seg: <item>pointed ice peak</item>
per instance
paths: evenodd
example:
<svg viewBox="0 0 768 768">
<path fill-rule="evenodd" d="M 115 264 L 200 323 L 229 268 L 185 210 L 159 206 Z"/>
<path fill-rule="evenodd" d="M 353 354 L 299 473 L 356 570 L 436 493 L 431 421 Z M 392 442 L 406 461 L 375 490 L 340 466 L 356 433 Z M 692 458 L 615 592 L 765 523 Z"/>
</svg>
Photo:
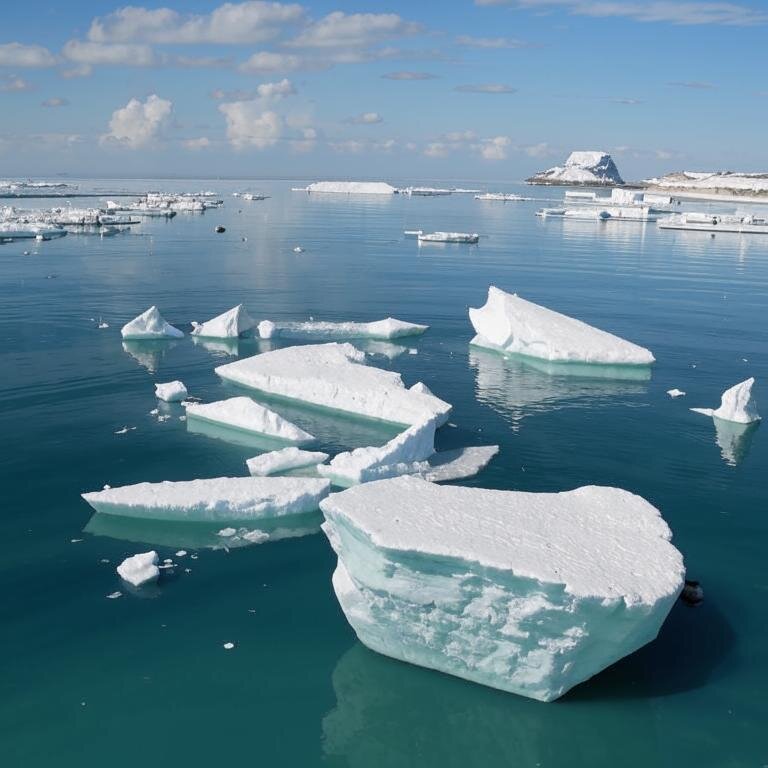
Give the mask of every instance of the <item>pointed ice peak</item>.
<svg viewBox="0 0 768 768">
<path fill-rule="evenodd" d="M 692 411 L 723 420 L 744 424 L 756 422 L 761 418 L 758 411 L 756 402 L 752 396 L 752 388 L 755 382 L 754 376 L 728 389 L 722 394 L 720 407 L 716 409 L 698 408 L 691 408 Z"/>
<path fill-rule="evenodd" d="M 242 303 L 231 309 L 203 323 L 192 322 L 193 327 L 192 334 L 198 336 L 212 338 L 236 338 L 252 328 L 257 324 L 249 315 Z"/>
<path fill-rule="evenodd" d="M 156 306 L 153 306 L 123 326 L 121 330 L 122 337 L 126 339 L 147 339 L 170 338 L 179 338 L 184 336 L 183 332 L 168 323 L 162 316 Z"/>
</svg>

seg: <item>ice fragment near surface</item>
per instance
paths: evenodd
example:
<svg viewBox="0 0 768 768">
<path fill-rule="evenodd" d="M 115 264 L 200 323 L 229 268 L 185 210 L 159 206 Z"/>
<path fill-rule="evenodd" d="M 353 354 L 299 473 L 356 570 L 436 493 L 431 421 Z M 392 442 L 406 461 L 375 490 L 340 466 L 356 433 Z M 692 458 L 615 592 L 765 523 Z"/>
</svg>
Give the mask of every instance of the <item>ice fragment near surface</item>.
<svg viewBox="0 0 768 768">
<path fill-rule="evenodd" d="M 188 395 L 185 385 L 179 379 L 168 383 L 159 383 L 155 385 L 155 394 L 158 399 L 168 402 L 178 402 L 185 399 Z"/>
<path fill-rule="evenodd" d="M 682 588 L 684 577 L 683 557 L 670 542 L 671 532 L 658 511 L 645 500 L 621 489 L 591 486 L 561 493 L 529 493 L 437 485 L 411 476 L 363 484 L 328 497 L 320 504 L 326 519 L 323 527 L 339 559 L 332 583 L 345 615 L 363 643 L 384 654 L 490 686 L 548 702 L 654 638 Z"/>
<path fill-rule="evenodd" d="M 752 395 L 752 388 L 756 380 L 752 377 L 726 390 L 722 395 L 720 407 L 716 409 L 698 408 L 691 408 L 692 411 L 724 420 L 744 424 L 749 424 L 760 420 L 756 402 Z"/>
<path fill-rule="evenodd" d="M 121 334 L 124 339 L 140 340 L 184 337 L 183 332 L 166 322 L 155 305 L 147 310 L 123 326 L 121 330 Z"/>
<path fill-rule="evenodd" d="M 308 451 L 292 446 L 279 450 L 268 452 L 246 460 L 247 467 L 252 476 L 266 476 L 285 471 L 321 464 L 329 458 L 329 454 L 318 451 Z"/>
<path fill-rule="evenodd" d="M 325 322 L 315 321 L 303 322 L 275 323 L 266 319 L 258 324 L 259 338 L 266 339 L 282 334 L 289 335 L 320 335 L 357 338 L 392 339 L 423 334 L 429 326 L 407 322 L 390 317 L 382 320 L 371 322 Z"/>
<path fill-rule="evenodd" d="M 247 312 L 243 304 L 241 304 L 203 323 L 192 322 L 193 327 L 192 334 L 196 336 L 211 338 L 237 338 L 257 325 Z"/>
<path fill-rule="evenodd" d="M 136 587 L 140 587 L 145 584 L 156 581 L 159 577 L 158 558 L 158 554 L 154 551 L 142 553 L 126 558 L 116 569 L 121 578 Z"/>
</svg>

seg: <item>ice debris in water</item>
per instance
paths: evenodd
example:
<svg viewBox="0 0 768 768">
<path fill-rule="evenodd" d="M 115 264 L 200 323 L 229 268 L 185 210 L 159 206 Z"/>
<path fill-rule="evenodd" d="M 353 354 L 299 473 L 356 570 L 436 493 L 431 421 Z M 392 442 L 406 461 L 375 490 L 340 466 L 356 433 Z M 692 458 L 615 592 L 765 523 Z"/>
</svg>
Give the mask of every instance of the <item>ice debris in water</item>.
<svg viewBox="0 0 768 768">
<path fill-rule="evenodd" d="M 744 424 L 752 423 L 760 420 L 756 402 L 752 395 L 752 388 L 756 380 L 752 377 L 726 390 L 722 395 L 720 407 L 716 409 L 700 408 L 691 408 L 692 411 L 724 420 Z"/>
<path fill-rule="evenodd" d="M 117 572 L 121 578 L 136 587 L 140 587 L 147 583 L 154 582 L 159 578 L 158 557 L 156 550 L 144 553 L 140 553 L 127 558 L 116 568 Z"/>
<path fill-rule="evenodd" d="M 159 383 L 155 384 L 155 394 L 157 398 L 167 402 L 178 402 L 185 399 L 188 395 L 185 385 L 180 380 L 175 380 L 167 383 Z"/>
<path fill-rule="evenodd" d="M 259 338 L 266 339 L 282 334 L 339 336 L 349 338 L 357 338 L 392 339 L 423 334 L 427 330 L 428 326 L 408 322 L 389 317 L 382 320 L 370 322 L 324 322 L 318 321 L 278 323 L 267 320 L 261 321 L 258 326 Z"/>
<path fill-rule="evenodd" d="M 447 418 L 452 406 L 433 395 L 424 394 L 406 389 L 399 374 L 366 365 L 366 355 L 347 342 L 288 347 L 263 353 L 215 368 L 216 373 L 225 380 L 263 392 L 309 403 L 314 405 L 398 424 L 413 425 L 435 417 L 442 424 Z"/>
<path fill-rule="evenodd" d="M 297 246 L 293 248 L 293 252 L 296 253 L 300 253 L 304 252 L 304 248 L 301 247 L 301 246 Z"/>
<path fill-rule="evenodd" d="M 314 437 L 275 412 L 257 403 L 248 397 L 241 396 L 206 404 L 198 404 L 190 403 L 187 407 L 187 416 L 224 426 L 289 442 L 304 443 L 314 441 Z"/>
<path fill-rule="evenodd" d="M 212 338 L 236 338 L 250 330 L 256 325 L 255 321 L 250 317 L 243 304 L 241 304 L 203 323 L 192 322 L 193 327 L 192 334 L 196 336 Z"/>
<path fill-rule="evenodd" d="M 656 360 L 649 350 L 575 319 L 535 304 L 491 285 L 486 304 L 480 308 L 470 308 L 469 315 L 476 334 L 471 343 L 477 346 L 538 358 L 554 362 L 578 362 L 594 364 L 633 365 L 649 365 Z"/>
<path fill-rule="evenodd" d="M 98 325 L 98 329 L 107 329 L 110 327 L 109 324 L 103 321 L 100 321 Z"/>
<path fill-rule="evenodd" d="M 225 527 L 217 532 L 217 535 L 223 537 L 231 537 L 236 535 L 237 531 L 234 527 Z"/>
<path fill-rule="evenodd" d="M 668 390 L 667 393 L 670 397 L 675 398 L 686 395 L 686 392 L 676 388 L 675 388 Z"/>
<path fill-rule="evenodd" d="M 166 322 L 155 305 L 122 327 L 121 334 L 124 339 L 154 339 L 183 337 L 183 332 Z"/>
<path fill-rule="evenodd" d="M 231 650 L 235 648 L 235 644 L 231 642 L 226 642 L 223 644 L 223 648 L 227 650 Z"/>
<path fill-rule="evenodd" d="M 561 493 L 531 493 L 438 485 L 413 477 L 402 477 L 360 485 L 324 499 L 321 505 L 326 521 L 322 526 L 339 559 L 332 584 L 346 617 L 364 645 L 385 655 L 547 702 L 654 639 L 684 584 L 683 557 L 671 543 L 671 532 L 657 509 L 642 498 L 617 488 L 591 486 Z"/>
<path fill-rule="evenodd" d="M 426 467 L 421 467 L 415 474 L 431 482 L 443 482 L 469 478 L 475 476 L 481 472 L 499 452 L 499 445 L 489 445 L 487 446 L 474 446 L 438 452 L 434 453 L 426 462 Z"/>
<path fill-rule="evenodd" d="M 325 479 L 292 477 L 221 477 L 188 481 L 150 483 L 146 482 L 83 494 L 84 498 L 97 512 L 148 519 L 202 521 L 263 519 L 318 510 L 319 502 L 329 493 L 330 483 Z"/>
<path fill-rule="evenodd" d="M 122 592 L 118 591 L 114 591 L 106 596 L 108 600 L 109 599 L 116 599 L 121 597 L 122 596 Z"/>
<path fill-rule="evenodd" d="M 306 451 L 293 446 L 261 454 L 245 461 L 251 476 L 266 476 L 285 471 L 322 464 L 330 457 L 328 453 L 317 451 Z"/>
</svg>

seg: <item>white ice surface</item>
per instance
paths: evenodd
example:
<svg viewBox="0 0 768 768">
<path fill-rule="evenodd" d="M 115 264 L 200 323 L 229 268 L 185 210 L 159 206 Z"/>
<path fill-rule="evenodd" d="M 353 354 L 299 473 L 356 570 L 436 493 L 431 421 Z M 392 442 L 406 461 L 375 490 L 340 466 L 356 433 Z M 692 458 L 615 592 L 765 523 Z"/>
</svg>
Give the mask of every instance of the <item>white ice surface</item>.
<svg viewBox="0 0 768 768">
<path fill-rule="evenodd" d="M 312 334 L 353 338 L 391 339 L 422 334 L 427 330 L 429 326 L 402 321 L 391 317 L 382 320 L 371 322 L 322 322 L 318 321 L 302 322 L 277 323 L 267 320 L 260 322 L 258 326 L 259 335 L 262 339 L 266 339 L 283 334 L 314 335 Z"/>
<path fill-rule="evenodd" d="M 480 308 L 470 308 L 469 317 L 477 335 L 471 342 L 475 345 L 555 362 L 577 362 L 593 364 L 632 365 L 647 365 L 653 363 L 655 358 L 649 350 L 572 318 L 490 286 L 486 304 Z"/>
<path fill-rule="evenodd" d="M 536 174 L 528 180 L 536 183 L 583 184 L 594 184 L 599 185 L 624 183 L 610 155 L 601 151 L 575 151 L 570 154 L 566 161 L 564 166 L 557 166 Z"/>
<path fill-rule="evenodd" d="M 177 402 L 185 399 L 188 395 L 187 389 L 182 381 L 176 380 L 166 383 L 159 383 L 155 384 L 155 394 L 158 399 L 168 402 Z"/>
<path fill-rule="evenodd" d="M 123 326 L 120 333 L 124 339 L 149 339 L 178 338 L 184 336 L 183 332 L 166 322 L 155 305 Z"/>
<path fill-rule="evenodd" d="M 698 408 L 691 408 L 692 411 L 726 421 L 747 424 L 759 421 L 760 417 L 755 400 L 752 396 L 752 388 L 755 382 L 755 378 L 750 378 L 726 390 L 722 395 L 720 407 L 716 409 Z"/>
<path fill-rule="evenodd" d="M 362 642 L 383 654 L 548 702 L 654 638 L 683 585 L 684 571 L 682 556 L 670 542 L 671 532 L 657 510 L 642 498 L 616 488 L 586 487 L 564 493 L 540 494 L 437 485 L 411 476 L 363 484 L 324 499 L 321 505 L 326 521 L 323 527 L 339 559 L 333 582 L 341 607 Z"/>
<path fill-rule="evenodd" d="M 683 396 L 687 395 L 686 394 L 686 392 L 676 388 L 675 388 L 668 390 L 667 393 L 670 397 L 675 398 Z"/>
<path fill-rule="evenodd" d="M 288 442 L 305 443 L 314 440 L 313 436 L 273 411 L 257 403 L 248 397 L 241 396 L 206 404 L 198 403 L 189 403 L 186 407 L 188 417 L 192 417 L 216 424 L 274 438 Z"/>
<path fill-rule="evenodd" d="M 329 491 L 330 485 L 327 480 L 312 478 L 274 477 L 223 477 L 188 481 L 151 483 L 146 482 L 83 494 L 83 498 L 98 512 L 109 514 L 162 520 L 215 521 L 255 520 L 314 511 Z"/>
<path fill-rule="evenodd" d="M 306 191 L 317 193 L 350 194 L 366 194 L 389 195 L 395 194 L 398 190 L 390 184 L 383 182 L 332 181 L 310 183 L 306 188 Z"/>
<path fill-rule="evenodd" d="M 406 389 L 399 374 L 364 364 L 366 355 L 347 342 L 329 344 L 294 346 L 275 350 L 217 367 L 215 372 L 225 380 L 267 393 L 365 417 L 401 424 L 411 425 L 436 417 L 439 425 L 447 419 L 451 406 L 437 397 Z"/>
<path fill-rule="evenodd" d="M 285 471 L 322 464 L 330 457 L 328 453 L 317 451 L 308 451 L 292 446 L 283 449 L 264 453 L 245 461 L 251 476 L 266 476 Z"/>
<path fill-rule="evenodd" d="M 152 551 L 144 553 L 140 553 L 127 558 L 115 569 L 121 578 L 136 587 L 140 587 L 145 584 L 157 581 L 159 576 L 158 559 L 158 555 L 156 551 Z"/>
<path fill-rule="evenodd" d="M 430 482 L 441 482 L 452 481 L 474 477 L 482 471 L 499 452 L 499 446 L 495 445 L 488 446 L 475 446 L 437 452 L 432 455 L 426 463 L 427 467 L 422 467 L 415 474 Z"/>
<path fill-rule="evenodd" d="M 250 317 L 243 304 L 241 304 L 203 323 L 192 322 L 193 327 L 192 335 L 208 338 L 224 338 L 231 339 L 236 338 L 250 330 L 256 325 L 255 321 Z"/>
</svg>

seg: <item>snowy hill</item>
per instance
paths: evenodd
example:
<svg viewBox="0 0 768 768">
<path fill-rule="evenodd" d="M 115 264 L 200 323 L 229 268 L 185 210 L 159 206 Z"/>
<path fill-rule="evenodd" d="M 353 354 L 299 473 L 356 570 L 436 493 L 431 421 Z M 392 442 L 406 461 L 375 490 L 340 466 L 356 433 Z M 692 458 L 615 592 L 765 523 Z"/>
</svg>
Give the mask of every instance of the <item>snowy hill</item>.
<svg viewBox="0 0 768 768">
<path fill-rule="evenodd" d="M 526 181 L 531 184 L 554 185 L 567 185 L 610 186 L 623 185 L 624 183 L 614 162 L 609 154 L 601 151 L 575 151 L 570 154 L 564 166 L 557 166 L 536 174 Z"/>
<path fill-rule="evenodd" d="M 644 182 L 653 188 L 692 193 L 706 193 L 712 195 L 750 196 L 768 196 L 768 173 L 743 173 L 727 171 L 709 172 L 693 172 L 681 171 L 667 174 L 658 178 L 648 179 Z"/>
</svg>

